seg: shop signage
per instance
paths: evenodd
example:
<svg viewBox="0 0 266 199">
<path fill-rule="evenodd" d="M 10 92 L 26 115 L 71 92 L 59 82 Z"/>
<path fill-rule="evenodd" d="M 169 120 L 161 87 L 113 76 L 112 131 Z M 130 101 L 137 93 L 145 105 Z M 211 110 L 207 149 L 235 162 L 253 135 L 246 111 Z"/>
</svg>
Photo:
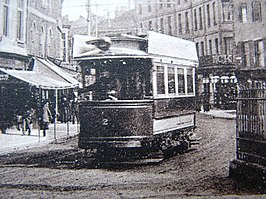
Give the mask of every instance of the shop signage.
<svg viewBox="0 0 266 199">
<path fill-rule="evenodd" d="M 216 64 L 233 64 L 233 56 L 231 55 L 214 55 L 212 57 L 213 59 L 213 63 Z"/>
<path fill-rule="evenodd" d="M 4 81 L 8 80 L 9 75 L 5 74 L 0 74 L 0 81 Z"/>
</svg>

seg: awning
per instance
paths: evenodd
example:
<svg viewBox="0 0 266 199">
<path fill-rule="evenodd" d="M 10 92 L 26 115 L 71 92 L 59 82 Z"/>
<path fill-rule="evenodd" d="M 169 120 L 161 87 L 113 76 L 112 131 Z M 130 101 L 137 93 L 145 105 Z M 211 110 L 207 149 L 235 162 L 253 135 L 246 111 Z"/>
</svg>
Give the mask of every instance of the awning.
<svg viewBox="0 0 266 199">
<path fill-rule="evenodd" d="M 79 82 L 73 78 L 68 74 L 57 66 L 46 60 L 37 58 L 36 61 L 35 66 L 33 71 L 13 70 L 0 68 L 0 72 L 1 71 L 11 76 L 28 83 L 33 86 L 44 89 L 59 89 L 78 88 L 79 86 Z"/>
</svg>

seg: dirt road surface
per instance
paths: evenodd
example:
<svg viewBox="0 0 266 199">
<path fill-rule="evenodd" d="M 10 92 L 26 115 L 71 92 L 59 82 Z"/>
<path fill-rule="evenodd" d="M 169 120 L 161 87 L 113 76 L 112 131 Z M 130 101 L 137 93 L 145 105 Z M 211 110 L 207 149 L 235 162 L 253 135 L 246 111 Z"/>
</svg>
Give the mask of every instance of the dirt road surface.
<svg viewBox="0 0 266 199">
<path fill-rule="evenodd" d="M 197 136 L 202 138 L 199 145 L 196 149 L 184 154 L 180 154 L 165 160 L 161 164 L 136 166 L 123 168 L 92 168 L 75 165 L 75 159 L 82 154 L 77 147 L 77 139 L 73 139 L 51 144 L 45 147 L 41 147 L 6 155 L 0 157 L 1 162 L 0 167 L 0 198 L 100 198 L 265 198 L 264 191 L 255 186 L 250 185 L 230 179 L 228 176 L 229 161 L 235 157 L 235 120 L 230 120 L 213 118 L 198 113 L 197 118 Z M 64 156 L 71 153 L 79 155 L 74 155 L 68 165 Z M 59 166 L 63 159 L 66 166 Z"/>
</svg>

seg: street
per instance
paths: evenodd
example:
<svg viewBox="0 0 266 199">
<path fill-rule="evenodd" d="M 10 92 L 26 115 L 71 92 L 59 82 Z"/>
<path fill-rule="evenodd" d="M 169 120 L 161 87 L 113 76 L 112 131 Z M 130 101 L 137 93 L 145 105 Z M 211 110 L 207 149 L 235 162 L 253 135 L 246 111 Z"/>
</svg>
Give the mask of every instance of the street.
<svg viewBox="0 0 266 199">
<path fill-rule="evenodd" d="M 193 150 L 186 153 L 177 155 L 168 159 L 157 165 L 147 165 L 123 168 L 102 168 L 90 169 L 92 168 L 58 167 L 52 165 L 50 160 L 62 156 L 66 153 L 77 152 L 77 140 L 76 138 L 31 149 L 7 155 L 0 156 L 1 163 L 0 168 L 0 190 L 1 198 L 190 198 L 194 197 L 201 198 L 236 198 L 240 197 L 251 198 L 265 198 L 261 195 L 263 190 L 238 182 L 228 177 L 229 161 L 235 157 L 235 120 L 220 119 L 198 113 L 197 116 L 197 127 L 196 132 L 197 136 L 202 138 L 199 145 Z"/>
</svg>

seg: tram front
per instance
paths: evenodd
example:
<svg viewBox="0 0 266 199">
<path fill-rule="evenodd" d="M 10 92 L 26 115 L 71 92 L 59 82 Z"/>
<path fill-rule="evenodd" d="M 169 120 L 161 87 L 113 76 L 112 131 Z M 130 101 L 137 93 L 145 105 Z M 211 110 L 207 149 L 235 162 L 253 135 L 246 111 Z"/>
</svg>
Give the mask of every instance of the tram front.
<svg viewBox="0 0 266 199">
<path fill-rule="evenodd" d="M 99 54 L 97 53 L 92 56 L 86 56 L 80 59 L 83 88 L 79 92 L 80 99 L 79 104 L 80 130 L 78 148 L 87 149 L 96 149 L 98 154 L 106 156 L 111 156 L 115 153 L 129 155 L 130 152 L 137 154 L 142 151 L 149 151 L 152 140 L 153 130 L 153 108 L 152 93 L 151 74 L 152 62 L 145 52 L 136 50 L 130 50 L 118 48 L 114 48 L 103 51 Z"/>
</svg>

